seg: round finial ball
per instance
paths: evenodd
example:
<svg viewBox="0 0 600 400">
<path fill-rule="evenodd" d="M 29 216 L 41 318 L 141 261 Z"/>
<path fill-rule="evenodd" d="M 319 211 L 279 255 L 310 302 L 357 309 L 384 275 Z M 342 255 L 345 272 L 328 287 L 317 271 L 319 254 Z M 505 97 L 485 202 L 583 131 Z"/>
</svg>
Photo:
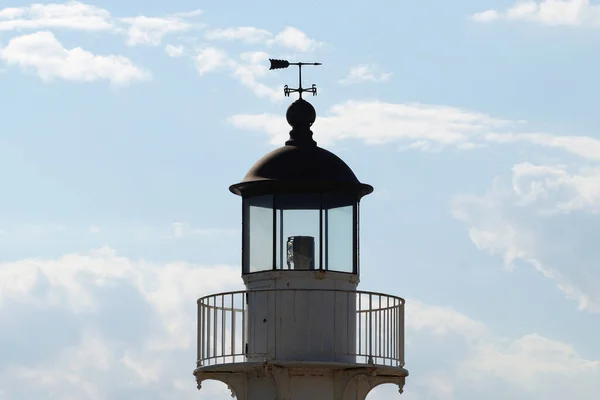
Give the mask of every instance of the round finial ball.
<svg viewBox="0 0 600 400">
<path fill-rule="evenodd" d="M 292 127 L 301 126 L 311 126 L 316 119 L 316 111 L 314 107 L 309 103 L 303 99 L 298 99 L 289 106 L 286 114 L 286 118 L 288 122 Z"/>
</svg>

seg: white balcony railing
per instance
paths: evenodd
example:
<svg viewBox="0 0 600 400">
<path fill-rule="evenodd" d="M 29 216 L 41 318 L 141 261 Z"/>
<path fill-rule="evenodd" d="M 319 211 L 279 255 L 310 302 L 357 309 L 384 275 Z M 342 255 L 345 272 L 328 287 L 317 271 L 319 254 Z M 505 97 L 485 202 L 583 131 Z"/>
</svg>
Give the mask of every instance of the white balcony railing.
<svg viewBox="0 0 600 400">
<path fill-rule="evenodd" d="M 197 367 L 204 367 L 218 364 L 265 360 L 330 361 L 404 367 L 404 299 L 380 293 L 341 290 L 313 289 L 266 289 L 264 290 L 242 291 L 214 294 L 198 299 L 198 342 Z"/>
</svg>

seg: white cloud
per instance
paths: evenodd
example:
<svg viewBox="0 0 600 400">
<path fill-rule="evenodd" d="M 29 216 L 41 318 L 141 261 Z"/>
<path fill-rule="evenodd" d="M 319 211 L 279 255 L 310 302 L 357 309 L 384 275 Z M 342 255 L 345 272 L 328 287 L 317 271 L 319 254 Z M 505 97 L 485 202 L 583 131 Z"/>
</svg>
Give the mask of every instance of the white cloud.
<svg viewBox="0 0 600 400">
<path fill-rule="evenodd" d="M 131 18 L 122 18 L 120 21 L 130 26 L 127 30 L 127 44 L 133 46 L 142 44 L 149 45 L 159 45 L 166 34 L 177 32 L 184 32 L 190 29 L 193 25 L 177 17 L 161 18 L 153 17 L 140 16 Z"/>
<path fill-rule="evenodd" d="M 487 22 L 495 20 L 501 18 L 501 14 L 498 11 L 494 10 L 486 10 L 488 11 L 481 12 L 473 15 L 472 18 L 473 19 L 478 22 Z"/>
<path fill-rule="evenodd" d="M 411 372 L 411 359 L 415 369 L 408 379 L 406 393 L 422 398 L 458 399 L 463 398 L 510 399 L 531 399 L 561 398 L 594 399 L 596 391 L 600 389 L 600 362 L 581 357 L 571 345 L 536 334 L 528 334 L 513 339 L 496 336 L 483 324 L 451 308 L 436 306 L 409 300 L 406 306 L 406 320 L 407 351 L 411 356 L 407 367 Z"/>
<path fill-rule="evenodd" d="M 467 144 L 484 134 L 500 127 L 511 125 L 510 121 L 496 119 L 483 114 L 446 106 L 415 104 L 396 104 L 377 101 L 357 101 L 352 100 L 332 106 L 329 110 L 327 116 L 318 116 L 313 129 L 317 141 L 322 144 L 330 144 L 343 139 L 360 139 L 369 144 L 380 144 L 401 141 L 431 143 L 436 146 L 459 145 Z M 284 117 L 279 115 L 269 114 L 259 114 L 255 115 L 234 115 L 230 121 L 237 127 L 265 131 L 271 138 L 271 143 L 279 144 L 285 141 L 289 128 Z"/>
<path fill-rule="evenodd" d="M 101 231 L 100 227 L 99 227 L 95 225 L 90 225 L 92 226 L 89 226 L 88 230 L 90 234 L 96 234 L 100 232 Z"/>
<path fill-rule="evenodd" d="M 231 65 L 232 62 L 226 52 L 220 49 L 213 47 L 207 47 L 200 50 L 195 57 L 194 61 L 195 61 L 197 71 L 201 76 L 207 73 L 212 72 L 221 68 L 225 68 Z"/>
<path fill-rule="evenodd" d="M 474 14 L 472 17 L 475 21 L 482 22 L 488 22 L 500 19 L 532 21 L 548 25 L 563 25 L 574 26 L 579 25 L 600 26 L 600 5 L 594 5 L 588 0 L 545 0 L 541 1 L 525 0 L 519 1 L 505 12 L 493 9 Z"/>
<path fill-rule="evenodd" d="M 248 43 L 265 43 L 273 37 L 272 33 L 266 30 L 254 27 L 244 26 L 246 27 L 236 27 L 210 30 L 206 32 L 205 37 L 209 40 L 239 40 Z"/>
<path fill-rule="evenodd" d="M 560 136 L 541 133 L 488 133 L 484 135 L 484 140 L 497 143 L 526 142 L 532 143 L 540 146 L 559 149 L 590 160 L 600 161 L 600 140 L 591 137 L 581 136 Z"/>
<path fill-rule="evenodd" d="M 201 9 L 196 9 L 194 10 L 186 11 L 182 12 L 178 12 L 170 14 L 171 17 L 186 18 L 192 18 L 200 16 L 203 12 Z"/>
<path fill-rule="evenodd" d="M 526 121 L 514 121 L 493 117 L 483 113 L 450 106 L 432 105 L 413 103 L 390 103 L 377 100 L 351 100 L 331 106 L 324 116 L 319 115 L 312 129 L 318 142 L 325 145 L 348 139 L 359 139 L 370 145 L 376 145 L 401 142 L 399 147 L 406 150 L 439 151 L 445 147 L 451 146 L 463 150 L 471 150 L 495 143 L 509 144 L 523 142 L 554 149 L 560 149 L 576 156 L 595 161 L 600 161 L 600 140 L 591 137 L 558 135 L 543 133 L 513 132 L 515 127 L 524 125 Z M 271 143 L 277 145 L 286 140 L 289 129 L 284 117 L 280 115 L 264 113 L 260 114 L 240 114 L 232 116 L 230 120 L 237 128 L 259 130 L 268 134 Z M 251 70 L 258 76 L 264 76 L 266 69 L 260 62 L 255 62 Z M 277 89 L 265 87 L 264 92 L 274 99 L 280 99 Z M 258 53 L 263 57 L 266 61 L 267 53 Z"/>
<path fill-rule="evenodd" d="M 519 204 L 525 206 L 534 204 L 540 212 L 545 214 L 562 213 L 568 213 L 582 211 L 594 214 L 600 214 L 600 167 L 586 167 L 572 174 L 565 166 L 554 166 L 534 165 L 527 162 L 513 166 L 513 180 L 512 185 L 515 195 L 520 199 Z"/>
<path fill-rule="evenodd" d="M 198 25 L 185 20 L 201 15 L 201 9 L 170 14 L 165 17 L 151 17 L 143 16 L 115 18 L 105 9 L 75 1 L 62 4 L 35 4 L 25 7 L 15 7 L 0 9 L 0 30 L 53 29 L 65 28 L 89 31 L 105 31 L 127 35 L 126 43 L 130 46 L 141 45 L 159 45 L 168 34 L 185 32 Z M 107 56 L 97 56 L 78 47 L 71 50 L 65 49 L 50 31 L 41 31 L 33 34 L 13 38 L 3 52 L 3 59 L 9 64 L 18 64 L 25 68 L 33 69 L 45 80 L 56 78 L 77 81 L 89 81 L 108 78 L 115 86 L 133 81 L 150 79 L 151 74 L 134 65 L 125 57 L 113 55 Z M 258 79 L 266 74 L 256 63 L 263 61 L 262 52 L 242 53 L 239 60 L 231 59 L 224 50 L 212 46 L 200 50 L 195 57 L 195 63 L 200 76 L 222 67 L 234 77 L 260 97 L 268 97 L 273 100 L 281 100 L 280 91 L 266 85 Z M 262 43 L 266 46 L 280 46 L 299 51 L 309 51 L 319 44 L 297 28 L 289 27 L 275 35 L 265 30 L 249 27 L 211 30 L 206 34 L 211 40 L 226 39 Z M 181 57 L 185 51 L 184 47 L 167 44 L 164 51 L 171 57 Z M 51 54 L 49 59 L 39 54 Z M 260 61 L 255 57 L 260 53 Z"/>
<path fill-rule="evenodd" d="M 74 1 L 70 1 L 63 4 L 35 4 L 24 7 L 13 7 L 0 10 L 0 31 L 16 30 L 61 29 L 70 29 L 86 31 L 107 31 L 121 33 L 125 33 L 127 37 L 126 43 L 131 46 L 138 45 L 159 45 L 166 34 L 184 32 L 192 28 L 193 24 L 186 20 L 200 15 L 202 10 L 194 10 L 186 12 L 173 13 L 165 17 L 154 17 L 140 16 L 121 18 L 113 18 L 108 10 L 96 6 Z"/>
<path fill-rule="evenodd" d="M 228 72 L 233 77 L 259 97 L 264 97 L 268 98 L 272 101 L 282 101 L 282 91 L 264 84 L 261 80 L 267 75 L 268 70 L 265 66 L 269 56 L 266 52 L 245 52 L 240 54 L 238 59 L 229 56 L 224 50 L 213 47 L 208 47 L 200 50 L 195 57 L 195 62 L 198 73 L 202 76 L 211 72 Z"/>
<path fill-rule="evenodd" d="M 600 253 L 597 249 L 597 243 L 589 236 L 589 232 L 598 229 L 600 209 L 600 167 L 586 167 L 573 172 L 564 166 L 556 165 L 552 166 L 523 163 L 513 166 L 511 186 L 503 185 L 498 181 L 488 193 L 482 196 L 472 195 L 456 196 L 454 203 L 454 215 L 468 226 L 470 238 L 478 248 L 503 257 L 508 268 L 513 268 L 517 261 L 525 262 L 547 278 L 553 280 L 566 297 L 577 301 L 579 308 L 600 312 L 600 278 L 596 266 L 600 261 Z M 564 214 L 569 214 L 569 219 L 565 221 Z"/>
<path fill-rule="evenodd" d="M 379 72 L 377 66 L 365 64 L 352 67 L 351 68 L 348 75 L 344 78 L 339 81 L 340 84 L 348 85 L 353 84 L 368 82 L 374 83 L 383 82 L 388 82 L 392 75 L 393 74 L 389 73 Z"/>
<path fill-rule="evenodd" d="M 283 31 L 279 32 L 270 42 L 270 43 L 301 52 L 308 52 L 314 50 L 319 44 L 305 33 L 294 27 L 286 27 Z"/>
<path fill-rule="evenodd" d="M 117 255 L 116 250 L 105 247 L 86 255 L 68 254 L 56 260 L 30 259 L 14 262 L 0 263 L 0 306 L 10 303 L 19 302 L 43 309 L 63 308 L 75 313 L 96 312 L 103 307 L 102 298 L 96 289 L 109 288 L 120 282 L 130 285 L 160 314 L 165 318 L 163 328 L 172 334 L 180 335 L 180 339 L 187 339 L 184 343 L 170 342 L 169 346 L 189 346 L 193 333 L 184 329 L 184 319 L 188 318 L 180 308 L 187 309 L 185 301 L 191 301 L 191 307 L 195 305 L 195 298 L 208 291 L 237 287 L 241 282 L 237 268 L 225 266 L 217 266 L 205 267 L 179 262 L 157 265 L 143 261 L 134 261 Z M 212 279 L 206 279 L 208 273 Z"/>
<path fill-rule="evenodd" d="M 169 44 L 168 43 L 165 47 L 165 52 L 171 57 L 180 57 L 183 55 L 184 51 L 184 47 L 181 45 L 177 46 Z"/>
<path fill-rule="evenodd" d="M 89 254 L 69 254 L 56 259 L 32 259 L 0 264 L 0 321 L 3 327 L 0 337 L 1 343 L 12 343 L 10 351 L 4 351 L 0 371 L 0 386 L 8 398 L 89 399 L 122 399 L 136 397 L 170 398 L 196 395 L 196 387 L 191 373 L 195 365 L 196 330 L 195 311 L 196 299 L 205 294 L 235 289 L 241 285 L 238 268 L 226 266 L 200 266 L 181 262 L 156 264 L 119 257 L 113 249 L 104 248 Z"/>
<path fill-rule="evenodd" d="M 17 65 L 26 70 L 32 70 L 43 80 L 50 81 L 56 78 L 73 81 L 87 82 L 104 79 L 109 81 L 116 86 L 129 84 L 136 81 L 148 80 L 152 77 L 150 73 L 136 66 L 127 57 L 115 55 L 102 56 L 94 54 L 81 48 L 65 49 L 52 32 L 46 31 L 15 37 L 10 40 L 6 47 L 0 49 L 0 59 L 4 60 L 8 65 Z"/>
<path fill-rule="evenodd" d="M 132 260 L 118 255 L 113 249 L 104 248 L 88 254 L 69 254 L 56 259 L 32 259 L 0 264 L 0 305 L 1 341 L 13 344 L 4 352 L 0 369 L 0 386 L 8 398 L 88 399 L 165 398 L 185 398 L 197 395 L 191 372 L 194 366 L 196 328 L 195 313 L 196 299 L 202 295 L 235 289 L 241 285 L 238 268 L 223 266 L 201 266 L 180 262 L 160 264 Z M 458 392 L 476 398 L 500 399 L 504 398 L 533 400 L 551 398 L 548 394 L 564 394 L 580 400 L 595 399 L 600 381 L 598 362 L 584 358 L 570 345 L 535 334 L 509 339 L 497 337 L 483 324 L 449 307 L 441 307 L 408 300 L 406 308 L 408 367 L 412 372 L 405 390 L 407 398 L 418 399 L 441 397 L 447 399 L 460 398 Z M 219 391 L 202 394 L 218 396 L 227 393 L 225 385 L 213 387 Z M 203 390 L 214 389 L 208 383 Z"/>
<path fill-rule="evenodd" d="M 21 16 L 26 13 L 26 9 L 22 7 L 8 7 L 10 8 L 5 8 L 0 10 L 0 19 L 13 19 L 18 17 Z"/>
<path fill-rule="evenodd" d="M 439 335 L 447 335 L 451 333 L 457 333 L 471 340 L 478 340 L 489 334 L 488 330 L 483 323 L 474 320 L 448 306 L 433 306 L 416 300 L 412 300 L 407 302 L 405 319 L 407 328 L 415 332 L 427 331 Z"/>
<path fill-rule="evenodd" d="M 0 31 L 30 29 L 51 29 L 64 28 L 89 31 L 93 31 L 112 30 L 114 26 L 109 12 L 105 9 L 75 1 L 70 1 L 63 4 L 52 3 L 46 4 L 33 4 L 29 6 L 0 9 Z"/>
<path fill-rule="evenodd" d="M 529 334 L 515 340 L 480 344 L 475 354 L 466 361 L 469 368 L 491 373 L 507 381 L 511 381 L 532 389 L 536 389 L 536 379 L 538 375 L 553 374 L 563 375 L 567 377 L 589 374 L 598 375 L 600 371 L 600 362 L 587 360 L 578 355 L 571 345 L 546 338 L 537 334 Z"/>
<path fill-rule="evenodd" d="M 282 31 L 276 34 L 264 29 L 248 26 L 234 27 L 210 30 L 205 33 L 205 37 L 210 40 L 238 40 L 250 44 L 263 44 L 270 47 L 277 46 L 301 52 L 311 52 L 322 44 L 309 37 L 306 33 L 294 27 L 289 26 L 284 28 Z"/>
<path fill-rule="evenodd" d="M 269 86 L 260 81 L 269 72 L 266 67 L 269 56 L 266 52 L 245 52 L 240 55 L 240 61 L 235 63 L 234 69 L 232 75 L 243 85 L 254 92 L 259 97 L 264 97 L 274 101 L 282 101 L 284 97 L 282 89 Z"/>
</svg>

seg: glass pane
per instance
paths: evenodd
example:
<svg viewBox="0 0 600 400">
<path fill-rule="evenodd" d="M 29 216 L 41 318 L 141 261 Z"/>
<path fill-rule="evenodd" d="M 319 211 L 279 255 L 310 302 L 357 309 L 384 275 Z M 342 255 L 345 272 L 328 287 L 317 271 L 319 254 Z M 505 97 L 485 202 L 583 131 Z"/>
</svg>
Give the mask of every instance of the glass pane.
<svg viewBox="0 0 600 400">
<path fill-rule="evenodd" d="M 350 199 L 342 198 L 338 196 L 327 196 L 324 201 L 325 224 L 326 240 L 326 265 L 328 270 L 351 273 L 354 273 L 353 262 L 353 206 Z"/>
<path fill-rule="evenodd" d="M 286 260 L 286 243 L 283 236 L 282 224 L 283 216 L 283 209 L 279 208 L 276 211 L 276 233 L 275 231 L 276 238 L 275 242 L 276 250 L 276 269 L 287 269 Z"/>
<path fill-rule="evenodd" d="M 247 245 L 245 249 L 249 256 L 247 258 L 248 268 L 244 268 L 249 273 L 273 269 L 273 195 L 253 197 L 248 199 L 248 218 Z"/>
<path fill-rule="evenodd" d="M 288 269 L 307 270 L 320 268 L 320 195 L 279 195 L 276 200 L 277 214 L 277 238 L 276 242 L 277 252 L 276 264 L 278 269 Z"/>
</svg>

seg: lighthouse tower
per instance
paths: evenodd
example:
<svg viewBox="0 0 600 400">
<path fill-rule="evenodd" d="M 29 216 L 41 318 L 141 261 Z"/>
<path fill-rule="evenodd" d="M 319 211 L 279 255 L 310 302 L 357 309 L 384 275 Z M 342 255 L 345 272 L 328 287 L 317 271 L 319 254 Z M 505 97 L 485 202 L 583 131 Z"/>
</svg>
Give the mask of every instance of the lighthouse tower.
<svg viewBox="0 0 600 400">
<path fill-rule="evenodd" d="M 285 145 L 267 154 L 252 167 L 241 182 L 231 186 L 230 191 L 242 197 L 242 278 L 247 290 L 209 295 L 198 299 L 198 330 L 197 367 L 194 372 L 199 388 L 204 380 L 212 379 L 224 382 L 238 400 L 364 400 L 372 388 L 383 383 L 397 383 L 401 394 L 408 371 L 404 368 L 404 299 L 387 294 L 359 291 L 359 202 L 374 190 L 371 186 L 360 182 L 347 164 L 334 154 L 316 145 L 311 128 L 317 116 L 314 107 L 301 97 L 303 92 L 316 93 L 316 87 L 302 89 L 301 76 L 298 89 L 284 88 L 285 95 L 298 91 L 300 97 L 289 106 L 285 117 L 292 128 Z M 318 65 L 271 60 L 271 70 L 291 66 Z"/>
</svg>

